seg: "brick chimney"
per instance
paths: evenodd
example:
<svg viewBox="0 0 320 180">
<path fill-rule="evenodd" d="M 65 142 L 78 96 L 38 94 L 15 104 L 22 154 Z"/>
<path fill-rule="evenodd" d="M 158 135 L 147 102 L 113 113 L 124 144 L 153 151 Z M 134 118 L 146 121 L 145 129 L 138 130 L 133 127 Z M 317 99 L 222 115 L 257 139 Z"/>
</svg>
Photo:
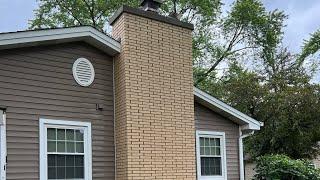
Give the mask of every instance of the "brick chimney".
<svg viewBox="0 0 320 180">
<path fill-rule="evenodd" d="M 153 4 L 152 0 L 142 2 L 143 7 L 139 9 L 124 6 L 120 8 L 110 20 L 110 23 L 113 27 L 113 37 L 121 39 L 122 51 L 116 58 L 114 70 L 115 76 L 115 116 L 116 156 L 116 179 L 189 179 L 196 180 L 195 133 L 192 67 L 192 34 L 193 26 L 170 17 L 161 16 L 157 12 L 157 4 Z"/>
</svg>

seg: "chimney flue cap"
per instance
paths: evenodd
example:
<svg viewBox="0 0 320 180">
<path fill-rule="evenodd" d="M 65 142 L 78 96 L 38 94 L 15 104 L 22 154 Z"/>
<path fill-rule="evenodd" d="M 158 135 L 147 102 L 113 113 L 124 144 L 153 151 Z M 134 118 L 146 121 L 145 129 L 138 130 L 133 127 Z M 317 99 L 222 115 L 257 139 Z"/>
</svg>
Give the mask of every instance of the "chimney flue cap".
<svg viewBox="0 0 320 180">
<path fill-rule="evenodd" d="M 163 0 L 142 0 L 140 5 L 143 10 L 148 11 L 159 12 L 159 9 L 161 5 L 163 2 Z"/>
</svg>

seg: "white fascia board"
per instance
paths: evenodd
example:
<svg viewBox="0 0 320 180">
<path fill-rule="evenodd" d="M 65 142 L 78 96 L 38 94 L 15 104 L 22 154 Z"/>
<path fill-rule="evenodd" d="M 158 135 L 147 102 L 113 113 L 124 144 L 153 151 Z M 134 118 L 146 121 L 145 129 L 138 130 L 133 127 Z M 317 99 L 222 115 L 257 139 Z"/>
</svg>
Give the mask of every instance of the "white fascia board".
<svg viewBox="0 0 320 180">
<path fill-rule="evenodd" d="M 260 130 L 260 127 L 264 124 L 260 122 L 241 112 L 234 108 L 206 93 L 195 87 L 194 88 L 194 95 L 204 101 L 212 105 L 228 114 L 229 114 L 245 124 L 240 127 L 244 130 L 246 129 L 255 130 Z"/>
<path fill-rule="evenodd" d="M 76 27 L 55 29 L 37 30 L 17 32 L 0 34 L 0 49 L 8 49 L 12 48 L 23 47 L 34 46 L 42 44 L 55 44 L 65 42 L 84 41 L 100 49 L 110 55 L 114 55 L 120 52 L 121 48 L 121 44 L 117 41 L 105 34 L 99 31 L 92 27 L 88 26 L 81 27 Z"/>
</svg>

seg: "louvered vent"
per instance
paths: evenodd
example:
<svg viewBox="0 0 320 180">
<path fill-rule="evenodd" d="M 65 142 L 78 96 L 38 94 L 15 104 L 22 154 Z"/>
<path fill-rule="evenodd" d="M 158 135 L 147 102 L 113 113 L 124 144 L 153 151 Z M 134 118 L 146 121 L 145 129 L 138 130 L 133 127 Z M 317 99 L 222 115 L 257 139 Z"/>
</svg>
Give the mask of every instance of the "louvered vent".
<svg viewBox="0 0 320 180">
<path fill-rule="evenodd" d="M 76 60 L 73 65 L 73 76 L 77 83 L 82 86 L 87 86 L 91 85 L 94 80 L 95 73 L 94 70 L 93 66 L 89 60 L 84 58 L 80 58 Z"/>
</svg>

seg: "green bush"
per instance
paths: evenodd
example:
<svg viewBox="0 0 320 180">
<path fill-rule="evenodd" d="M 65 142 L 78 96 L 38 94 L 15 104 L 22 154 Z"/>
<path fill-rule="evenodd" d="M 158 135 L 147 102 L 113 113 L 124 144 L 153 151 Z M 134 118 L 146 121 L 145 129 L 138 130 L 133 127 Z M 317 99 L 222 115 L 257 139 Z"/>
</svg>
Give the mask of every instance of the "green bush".
<svg viewBox="0 0 320 180">
<path fill-rule="evenodd" d="M 254 177 L 255 180 L 320 180 L 320 169 L 315 168 L 310 161 L 302 160 L 296 160 L 292 159 L 287 156 L 283 155 L 266 155 L 257 158 L 257 164 L 255 170 L 257 174 Z"/>
</svg>

